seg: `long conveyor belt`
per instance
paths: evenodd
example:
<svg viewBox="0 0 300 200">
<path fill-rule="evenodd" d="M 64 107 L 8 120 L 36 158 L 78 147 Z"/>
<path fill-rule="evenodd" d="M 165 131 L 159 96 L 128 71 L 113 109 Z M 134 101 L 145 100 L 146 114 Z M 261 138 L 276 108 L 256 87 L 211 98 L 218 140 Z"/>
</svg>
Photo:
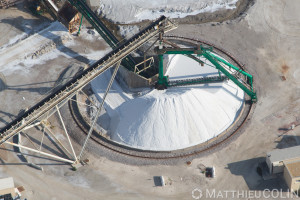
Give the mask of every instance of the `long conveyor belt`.
<svg viewBox="0 0 300 200">
<path fill-rule="evenodd" d="M 165 16 L 161 16 L 161 17 L 127 41 L 119 46 L 85 70 L 68 82 L 60 89 L 56 92 L 48 96 L 27 111 L 16 119 L 0 130 L 0 144 L 4 143 L 7 140 L 22 131 L 26 127 L 33 123 L 50 110 L 66 100 L 70 99 L 74 94 L 80 90 L 96 77 L 104 72 L 115 64 L 120 61 L 133 51 L 139 47 L 144 43 L 153 37 L 159 34 L 160 30 L 163 28 L 164 32 L 168 31 L 175 28 L 174 24 L 171 23 Z"/>
<path fill-rule="evenodd" d="M 96 30 L 101 36 L 110 46 L 113 50 L 114 49 L 118 46 L 119 42 L 119 41 L 115 36 L 106 26 L 97 16 L 89 7 L 83 0 L 68 0 L 72 5 L 76 7 L 79 12 L 83 15 Z M 136 63 L 134 59 L 131 55 L 128 55 L 122 62 L 123 65 L 129 70 L 133 71 Z"/>
</svg>

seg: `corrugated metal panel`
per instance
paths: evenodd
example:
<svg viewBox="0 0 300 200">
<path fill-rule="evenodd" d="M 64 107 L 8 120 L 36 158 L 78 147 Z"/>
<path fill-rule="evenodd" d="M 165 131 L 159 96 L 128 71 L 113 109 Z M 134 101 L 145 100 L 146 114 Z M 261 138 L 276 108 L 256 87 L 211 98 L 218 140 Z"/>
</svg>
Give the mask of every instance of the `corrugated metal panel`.
<svg viewBox="0 0 300 200">
<path fill-rule="evenodd" d="M 298 146 L 296 146 L 283 149 L 276 149 L 268 153 L 267 154 L 267 159 L 269 159 L 271 164 L 272 163 L 277 162 L 284 161 L 297 158 L 300 158 L 300 145 Z"/>
<path fill-rule="evenodd" d="M 1 179 L 0 180 L 0 190 L 8 189 L 10 188 L 14 188 L 14 182 L 12 177 L 7 178 Z"/>
</svg>

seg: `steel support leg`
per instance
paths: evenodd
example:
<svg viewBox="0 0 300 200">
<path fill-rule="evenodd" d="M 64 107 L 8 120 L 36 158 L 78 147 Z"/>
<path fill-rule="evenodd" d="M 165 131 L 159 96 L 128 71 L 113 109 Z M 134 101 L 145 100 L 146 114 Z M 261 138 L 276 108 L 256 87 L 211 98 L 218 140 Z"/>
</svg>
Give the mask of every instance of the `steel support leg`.
<svg viewBox="0 0 300 200">
<path fill-rule="evenodd" d="M 74 157 L 74 159 L 76 159 L 76 155 L 72 144 L 68 133 L 64 123 L 60 112 L 58 107 L 57 106 L 57 111 L 62 124 L 64 130 L 69 143 Z"/>
<path fill-rule="evenodd" d="M 21 148 L 37 153 L 42 154 L 40 155 L 44 155 L 48 157 L 49 157 L 62 161 L 70 163 L 74 163 L 74 161 L 67 159 L 57 156 L 47 153 L 37 150 L 27 147 L 21 145 L 6 141 L 5 144 L 7 144 Z"/>
<path fill-rule="evenodd" d="M 109 83 L 107 87 L 106 91 L 102 99 L 102 101 L 100 105 L 97 110 L 96 115 L 89 130 L 88 134 L 85 141 L 81 151 L 77 159 L 78 161 L 80 160 L 85 149 L 88 141 L 93 131 L 93 128 L 98 118 L 99 117 L 103 106 L 107 95 L 111 87 L 116 75 L 118 70 L 121 63 L 122 62 L 118 62 L 115 68 Z"/>
<path fill-rule="evenodd" d="M 163 69 L 163 55 L 158 55 L 159 61 L 159 73 L 158 82 L 159 84 L 163 84 L 163 78 L 164 74 Z"/>
</svg>

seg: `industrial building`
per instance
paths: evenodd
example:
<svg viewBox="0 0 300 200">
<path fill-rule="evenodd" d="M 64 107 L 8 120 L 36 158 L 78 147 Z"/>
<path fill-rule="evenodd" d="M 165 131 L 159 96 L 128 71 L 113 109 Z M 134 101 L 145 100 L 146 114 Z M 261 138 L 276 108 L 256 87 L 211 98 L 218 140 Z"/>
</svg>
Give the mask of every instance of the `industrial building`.
<svg viewBox="0 0 300 200">
<path fill-rule="evenodd" d="M 300 159 L 296 161 L 286 162 L 284 162 L 284 178 L 290 190 L 294 192 L 299 190 L 300 188 Z"/>
<path fill-rule="evenodd" d="M 296 146 L 292 147 L 283 149 L 277 149 L 272 151 L 268 153 L 266 158 L 266 162 L 268 166 L 270 174 L 274 174 L 283 173 L 284 178 L 286 182 L 286 183 L 291 191 L 298 191 L 300 187 L 300 146 Z"/>
<path fill-rule="evenodd" d="M 20 196 L 19 192 L 17 188 L 15 188 L 14 182 L 12 177 L 8 177 L 10 178 L 6 178 L 0 179 L 0 199 L 8 200 L 13 199 L 15 199 L 15 197 Z"/>
<path fill-rule="evenodd" d="M 283 149 L 277 149 L 267 153 L 266 162 L 268 166 L 270 175 L 271 174 L 282 173 L 284 170 L 284 162 L 288 162 L 295 161 L 300 159 L 300 146 L 296 146 L 292 147 Z"/>
</svg>

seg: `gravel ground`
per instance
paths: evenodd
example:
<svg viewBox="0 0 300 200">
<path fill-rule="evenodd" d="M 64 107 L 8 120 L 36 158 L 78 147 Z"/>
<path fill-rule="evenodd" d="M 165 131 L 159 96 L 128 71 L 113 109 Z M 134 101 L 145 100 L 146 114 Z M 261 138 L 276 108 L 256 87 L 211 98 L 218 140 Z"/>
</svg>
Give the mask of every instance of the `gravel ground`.
<svg viewBox="0 0 300 200">
<path fill-rule="evenodd" d="M 23 195 L 29 199 L 171 199 L 193 199 L 191 195 L 193 189 L 198 188 L 204 190 L 208 189 L 225 190 L 243 190 L 260 191 L 264 189 L 287 188 L 281 178 L 265 181 L 255 172 L 258 162 L 262 161 L 267 152 L 283 146 L 298 145 L 299 131 L 299 126 L 292 130 L 283 134 L 280 128 L 285 127 L 299 119 L 300 102 L 298 65 L 299 61 L 300 44 L 299 14 L 300 2 L 296 0 L 257 0 L 255 4 L 247 10 L 243 17 L 218 23 L 192 24 L 182 24 L 172 33 L 175 34 L 207 40 L 227 50 L 245 64 L 250 73 L 254 75 L 255 84 L 258 94 L 258 101 L 252 117 L 244 131 L 236 140 L 220 150 L 199 158 L 194 158 L 189 165 L 183 160 L 174 165 L 164 165 L 164 163 L 142 166 L 117 162 L 104 156 L 106 149 L 101 155 L 85 154 L 90 160 L 89 165 L 80 168 L 75 172 L 71 171 L 69 165 L 62 165 L 45 160 L 43 165 L 44 171 L 39 171 L 22 164 L 16 154 L 9 151 L 3 156 L 3 152 L 0 152 L 2 165 L 0 169 L 1 177 L 10 176 L 14 177 L 16 185 L 24 185 L 26 190 Z M 22 107 L 22 94 L 38 96 L 37 92 L 25 91 L 5 90 L 5 94 L 1 91 L 1 101 L 0 110 L 15 115 Z M 30 16 L 25 12 L 12 8 L 5 10 L 1 10 L 1 16 L 0 30 L 10 31 L 8 36 L 0 40 L 2 45 L 7 43 L 11 37 L 22 32 L 14 26 L 3 23 L 3 19 L 21 16 Z M 65 68 L 75 61 L 71 59 L 63 60 L 59 59 L 46 63 L 42 66 L 53 66 L 55 62 L 59 68 L 44 68 L 37 66 L 33 69 L 40 74 L 47 74 L 51 80 L 56 81 Z M 37 78 L 44 79 L 33 73 L 28 75 L 20 74 L 15 76 L 5 77 L 8 84 L 17 83 L 19 79 L 25 84 L 35 83 Z M 200 171 L 201 165 L 210 166 L 215 166 L 217 174 L 216 179 L 206 179 Z M 164 187 L 156 187 L 154 183 L 154 177 L 164 175 L 167 185 Z M 84 52 L 83 45 L 85 44 L 83 39 L 83 43 L 77 43 L 73 50 L 79 53 Z M 69 129 L 75 132 L 79 131 L 74 125 L 68 124 Z M 79 152 L 79 146 L 75 144 L 75 149 Z M 286 81 L 282 80 L 281 76 L 286 76 Z M 44 86 L 52 87 L 54 83 Z M 43 160 L 39 160 L 39 164 L 43 164 Z"/>
</svg>

